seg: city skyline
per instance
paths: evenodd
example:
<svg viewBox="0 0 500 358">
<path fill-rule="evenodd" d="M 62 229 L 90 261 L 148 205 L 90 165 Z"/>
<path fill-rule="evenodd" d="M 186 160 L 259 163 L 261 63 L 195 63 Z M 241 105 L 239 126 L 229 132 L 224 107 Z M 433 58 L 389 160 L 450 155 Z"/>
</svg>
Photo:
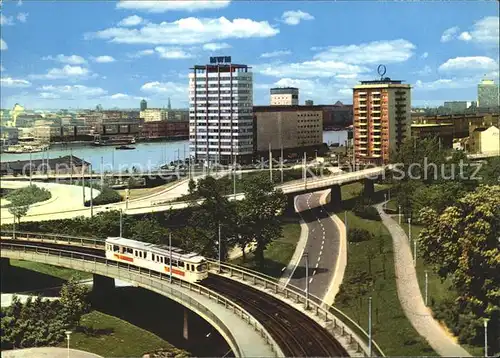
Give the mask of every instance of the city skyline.
<svg viewBox="0 0 500 358">
<path fill-rule="evenodd" d="M 437 105 L 450 100 L 477 101 L 477 85 L 484 75 L 498 82 L 498 15 L 497 2 L 425 3 L 364 3 L 363 8 L 348 2 L 317 3 L 305 2 L 268 2 L 265 14 L 253 3 L 231 1 L 179 2 L 148 2 L 57 3 L 4 1 L 2 7 L 2 39 L 1 46 L 2 108 L 12 108 L 16 102 L 28 108 L 92 108 L 99 104 L 106 108 L 136 108 L 143 97 L 151 107 L 163 107 L 170 96 L 174 107 L 188 107 L 188 75 L 190 66 L 208 64 L 210 56 L 232 56 L 234 63 L 249 64 L 254 72 L 254 105 L 269 105 L 269 89 L 276 86 L 299 87 L 301 104 L 308 99 L 324 104 L 340 101 L 352 104 L 352 88 L 362 80 L 376 80 L 378 63 L 387 65 L 387 76 L 412 84 L 413 106 Z M 373 18 L 391 18 L 377 24 L 377 31 L 373 31 Z M 55 10 L 59 13 L 57 22 L 50 16 Z M 76 21 L 87 16 L 90 21 Z"/>
</svg>

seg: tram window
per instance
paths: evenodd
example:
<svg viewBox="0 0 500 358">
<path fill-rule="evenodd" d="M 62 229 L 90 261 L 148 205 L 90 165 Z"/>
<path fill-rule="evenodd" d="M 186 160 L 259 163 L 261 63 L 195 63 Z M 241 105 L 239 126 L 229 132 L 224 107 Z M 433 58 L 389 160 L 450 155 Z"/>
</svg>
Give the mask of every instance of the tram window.
<svg viewBox="0 0 500 358">
<path fill-rule="evenodd" d="M 137 250 L 134 250 L 134 255 L 137 256 L 138 256 Z"/>
<path fill-rule="evenodd" d="M 143 258 L 147 258 L 147 252 L 143 252 Z"/>
<path fill-rule="evenodd" d="M 179 261 L 178 264 L 179 267 L 184 267 L 184 262 Z"/>
<path fill-rule="evenodd" d="M 154 262 L 155 258 L 155 254 L 152 254 L 152 259 Z"/>
<path fill-rule="evenodd" d="M 121 254 L 125 253 L 126 249 L 126 248 L 122 246 L 121 248 L 120 246 L 120 253 L 123 253 Z"/>
<path fill-rule="evenodd" d="M 160 257 L 160 261 L 163 265 L 164 261 L 164 258 L 162 257 Z"/>
<path fill-rule="evenodd" d="M 205 271 L 206 269 L 206 265 L 204 264 L 199 265 L 197 267 L 197 271 L 200 272 Z"/>
<path fill-rule="evenodd" d="M 119 250 L 119 246 L 115 245 L 113 247 L 113 251 L 118 252 Z"/>
<path fill-rule="evenodd" d="M 132 254 L 133 254 L 133 249 L 129 248 L 127 248 L 127 253 Z"/>
</svg>

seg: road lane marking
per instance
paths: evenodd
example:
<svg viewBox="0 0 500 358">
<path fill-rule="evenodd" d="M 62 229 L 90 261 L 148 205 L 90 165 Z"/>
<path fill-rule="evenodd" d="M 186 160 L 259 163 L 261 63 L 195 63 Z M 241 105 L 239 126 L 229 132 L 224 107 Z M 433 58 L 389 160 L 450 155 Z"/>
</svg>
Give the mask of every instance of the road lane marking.
<svg viewBox="0 0 500 358">
<path fill-rule="evenodd" d="M 315 268 L 318 268 L 319 264 L 319 262 L 317 262 L 315 266 Z"/>
<path fill-rule="evenodd" d="M 316 275 L 316 270 L 314 270 L 313 275 L 313 276 Z"/>
<path fill-rule="evenodd" d="M 321 257 L 318 257 L 317 261 L 318 263 L 321 259 Z"/>
<path fill-rule="evenodd" d="M 312 283 L 313 279 L 314 278 L 310 278 L 309 283 Z"/>
<path fill-rule="evenodd" d="M 320 257 L 322 254 L 322 250 L 321 248 L 319 255 Z"/>
</svg>

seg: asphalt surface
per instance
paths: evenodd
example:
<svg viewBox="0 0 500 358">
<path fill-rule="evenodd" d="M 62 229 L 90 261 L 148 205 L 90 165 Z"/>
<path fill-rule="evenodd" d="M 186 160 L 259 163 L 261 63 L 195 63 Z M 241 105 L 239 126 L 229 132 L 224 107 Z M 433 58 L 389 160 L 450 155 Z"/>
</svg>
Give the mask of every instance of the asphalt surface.
<svg viewBox="0 0 500 358">
<path fill-rule="evenodd" d="M 338 229 L 328 214 L 320 204 L 320 198 L 324 191 L 299 195 L 296 200 L 297 209 L 307 225 L 309 232 L 305 248 L 304 253 L 308 252 L 309 270 L 309 292 L 314 295 L 322 299 L 328 291 L 330 283 L 335 271 L 335 268 L 339 253 L 339 248 L 340 242 Z M 306 286 L 306 279 L 305 258 L 302 258 L 293 275 L 289 283 L 290 284 L 305 290 Z"/>
</svg>

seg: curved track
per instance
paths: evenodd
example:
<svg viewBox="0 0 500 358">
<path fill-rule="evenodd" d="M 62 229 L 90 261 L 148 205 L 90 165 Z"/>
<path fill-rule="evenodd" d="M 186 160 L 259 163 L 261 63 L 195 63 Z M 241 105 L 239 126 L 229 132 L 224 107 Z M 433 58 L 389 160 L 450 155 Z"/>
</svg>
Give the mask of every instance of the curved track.
<svg viewBox="0 0 500 358">
<path fill-rule="evenodd" d="M 238 282 L 219 276 L 210 274 L 208 278 L 199 283 L 202 285 L 217 292 L 243 307 L 246 311 L 258 320 L 273 337 L 279 345 L 286 357 L 345 357 L 349 356 L 347 352 L 333 336 L 317 323 L 301 312 L 268 294 Z M 54 243 L 7 239 L 2 238 L 1 245 L 7 247 L 18 244 L 26 243 L 30 246 L 41 251 L 45 249 L 67 250 L 67 252 L 59 252 L 63 256 L 71 256 L 77 258 L 79 253 L 83 256 L 90 255 L 94 256 L 97 261 L 105 260 L 105 251 L 101 248 L 97 248 Z M 131 265 L 117 263 L 126 267 Z"/>
<path fill-rule="evenodd" d="M 317 323 L 293 307 L 286 305 L 282 301 L 251 287 L 229 279 L 211 274 L 208 279 L 201 282 L 202 285 L 225 296 L 243 307 L 265 327 L 274 338 L 287 357 L 347 357 L 348 353 L 333 336 Z"/>
</svg>

